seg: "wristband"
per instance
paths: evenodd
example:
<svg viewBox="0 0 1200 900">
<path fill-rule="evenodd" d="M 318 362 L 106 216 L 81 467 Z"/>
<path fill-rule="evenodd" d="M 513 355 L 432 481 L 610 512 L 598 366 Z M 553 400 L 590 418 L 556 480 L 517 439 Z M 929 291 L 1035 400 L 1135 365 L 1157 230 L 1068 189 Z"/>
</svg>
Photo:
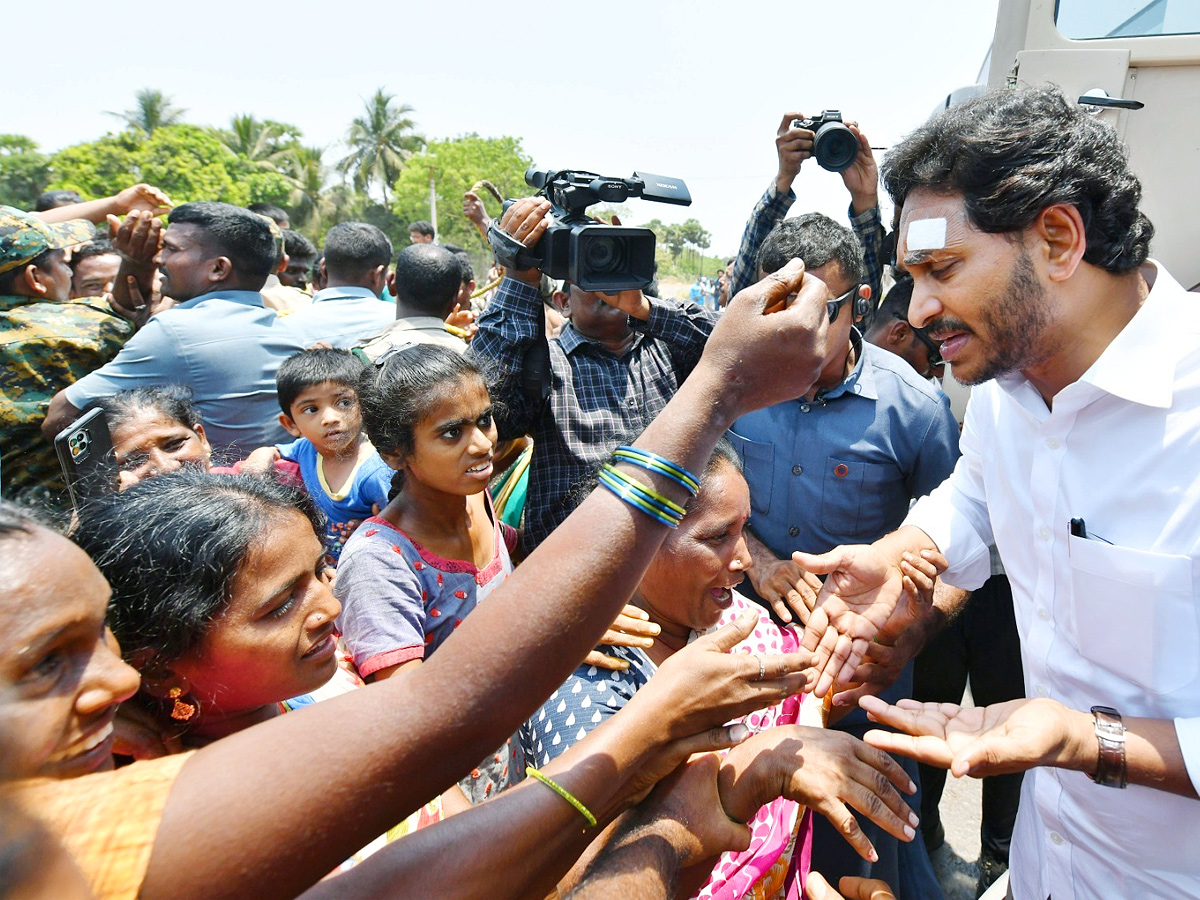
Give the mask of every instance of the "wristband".
<svg viewBox="0 0 1200 900">
<path fill-rule="evenodd" d="M 693 496 L 698 492 L 699 482 L 691 473 L 663 457 L 651 452 L 628 446 L 619 446 L 614 453 L 615 458 L 660 474 L 668 478 L 683 487 Z"/>
<path fill-rule="evenodd" d="M 588 823 L 589 826 L 597 826 L 597 821 L 595 817 L 586 806 L 569 792 L 533 766 L 527 766 L 526 775 L 534 778 L 544 784 L 560 796 L 580 813 Z"/>
<path fill-rule="evenodd" d="M 1126 730 L 1119 712 L 1111 707 L 1094 706 L 1090 709 L 1094 717 L 1094 725 L 1099 747 L 1099 758 L 1096 771 L 1092 778 L 1095 783 L 1104 786 L 1122 789 L 1126 787 L 1127 766 L 1126 753 Z"/>
</svg>

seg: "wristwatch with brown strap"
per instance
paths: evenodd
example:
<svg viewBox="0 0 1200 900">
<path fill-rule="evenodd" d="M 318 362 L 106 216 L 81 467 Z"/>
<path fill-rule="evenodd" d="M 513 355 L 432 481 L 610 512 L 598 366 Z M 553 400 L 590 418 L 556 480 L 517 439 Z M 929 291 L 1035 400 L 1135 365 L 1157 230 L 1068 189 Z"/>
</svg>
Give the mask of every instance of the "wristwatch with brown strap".
<svg viewBox="0 0 1200 900">
<path fill-rule="evenodd" d="M 1099 746 L 1099 759 L 1096 771 L 1092 778 L 1096 784 L 1122 789 L 1126 787 L 1126 730 L 1119 712 L 1111 707 L 1093 706 L 1091 710 L 1095 721 L 1095 731 Z"/>
</svg>

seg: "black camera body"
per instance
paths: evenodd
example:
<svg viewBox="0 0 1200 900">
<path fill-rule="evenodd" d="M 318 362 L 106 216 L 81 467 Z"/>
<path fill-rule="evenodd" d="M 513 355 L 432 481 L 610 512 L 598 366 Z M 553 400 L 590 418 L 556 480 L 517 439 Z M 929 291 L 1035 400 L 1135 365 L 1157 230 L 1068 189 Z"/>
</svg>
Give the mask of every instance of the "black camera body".
<svg viewBox="0 0 1200 900">
<path fill-rule="evenodd" d="M 814 137 L 812 155 L 824 169 L 834 172 L 841 172 L 853 165 L 858 152 L 858 141 L 854 134 L 843 124 L 843 119 L 839 110 L 824 110 L 818 117 L 793 120 L 792 127 L 814 131 Z"/>
<path fill-rule="evenodd" d="M 551 223 L 535 248 L 528 248 L 500 229 L 498 219 L 492 222 L 487 237 L 500 265 L 516 269 L 536 267 L 551 278 L 567 280 L 586 291 L 612 292 L 646 287 L 653 280 L 655 268 L 655 234 L 649 229 L 598 223 L 586 216 L 586 207 L 599 202 L 619 203 L 633 197 L 684 206 L 691 205 L 690 193 L 682 180 L 636 171 L 631 178 L 612 178 L 581 171 L 539 171 L 531 168 L 525 175 L 526 182 L 551 202 Z M 511 200 L 503 204 L 506 211 L 511 204 Z"/>
</svg>

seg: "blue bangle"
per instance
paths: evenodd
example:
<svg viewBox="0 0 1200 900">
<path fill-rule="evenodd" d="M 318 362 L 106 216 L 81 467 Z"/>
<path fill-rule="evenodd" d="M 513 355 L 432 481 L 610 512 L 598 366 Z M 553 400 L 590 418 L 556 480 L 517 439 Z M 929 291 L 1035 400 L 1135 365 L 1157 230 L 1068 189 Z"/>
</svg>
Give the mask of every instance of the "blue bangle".
<svg viewBox="0 0 1200 900">
<path fill-rule="evenodd" d="M 681 518 L 686 515 L 686 509 L 638 480 L 628 475 L 609 463 L 602 464 L 603 471 L 616 480 L 622 483 L 642 499 L 654 505 L 667 512 L 673 517 Z"/>
<path fill-rule="evenodd" d="M 673 517 L 668 511 L 640 499 L 623 483 L 611 477 L 607 472 L 601 471 L 599 475 L 600 483 L 619 498 L 669 528 L 676 528 L 680 521 Z"/>
<path fill-rule="evenodd" d="M 615 458 L 660 474 L 668 478 L 683 487 L 693 496 L 698 492 L 699 484 L 698 479 L 689 472 L 663 457 L 651 452 L 628 446 L 619 446 L 614 453 Z"/>
</svg>

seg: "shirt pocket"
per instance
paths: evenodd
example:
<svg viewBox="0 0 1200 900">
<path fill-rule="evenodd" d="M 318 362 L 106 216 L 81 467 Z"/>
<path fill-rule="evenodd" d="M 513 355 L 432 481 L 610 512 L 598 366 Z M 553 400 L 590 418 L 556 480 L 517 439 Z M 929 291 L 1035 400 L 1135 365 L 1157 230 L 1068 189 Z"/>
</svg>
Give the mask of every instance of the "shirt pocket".
<svg viewBox="0 0 1200 900">
<path fill-rule="evenodd" d="M 908 492 L 902 473 L 895 464 L 859 463 L 863 471 L 857 522 L 857 539 L 863 542 L 872 542 L 899 526 L 908 511 Z"/>
<path fill-rule="evenodd" d="M 774 446 L 749 440 L 729 430 L 727 434 L 741 461 L 751 496 L 752 511 L 765 515 L 770 512 L 772 479 L 774 464 Z"/>
<path fill-rule="evenodd" d="M 852 535 L 856 532 L 867 465 L 858 460 L 829 456 L 825 463 L 822 488 L 821 517 L 823 529 L 835 535 Z M 843 543 L 856 543 L 852 539 Z"/>
<path fill-rule="evenodd" d="M 1068 536 L 1073 594 L 1072 616 L 1081 655 L 1092 663 L 1157 694 L 1169 694 L 1193 682 L 1200 667 L 1200 627 L 1192 584 L 1192 562 L 1189 557 L 1148 552 L 1073 536 Z"/>
</svg>

